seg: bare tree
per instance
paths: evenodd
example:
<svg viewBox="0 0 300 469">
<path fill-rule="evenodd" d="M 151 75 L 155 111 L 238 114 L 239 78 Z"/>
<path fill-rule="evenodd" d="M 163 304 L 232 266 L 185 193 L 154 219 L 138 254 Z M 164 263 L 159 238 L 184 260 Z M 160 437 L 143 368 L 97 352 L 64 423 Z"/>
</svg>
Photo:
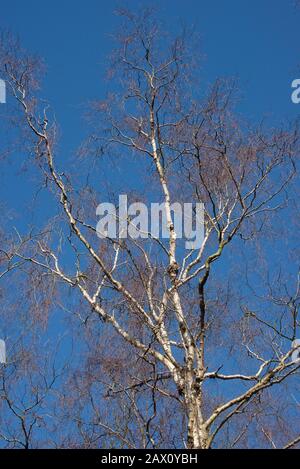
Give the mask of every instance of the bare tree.
<svg viewBox="0 0 300 469">
<path fill-rule="evenodd" d="M 39 64 L 18 46 L 6 41 L 1 42 L 2 72 L 20 108 L 19 121 L 31 149 L 29 158 L 37 167 L 59 210 L 47 228 L 47 234 L 19 240 L 23 249 L 14 248 L 15 261 L 31 265 L 37 274 L 53 278 L 61 290 L 62 310 L 70 293 L 74 312 L 88 337 L 87 347 L 80 351 L 86 359 L 70 378 L 67 392 L 62 392 L 63 414 L 76 425 L 63 440 L 67 446 L 103 447 L 118 443 L 119 447 L 177 447 L 198 448 L 250 446 L 293 447 L 299 442 L 299 430 L 273 435 L 274 418 L 267 411 L 277 389 L 292 381 L 300 365 L 291 359 L 294 350 L 291 345 L 298 331 L 299 281 L 291 296 L 272 291 L 275 269 L 273 259 L 262 260 L 262 272 L 258 272 L 262 250 L 268 256 L 273 243 L 270 233 L 287 218 L 293 198 L 293 182 L 297 176 L 298 131 L 296 126 L 284 129 L 265 129 L 264 124 L 254 127 L 234 115 L 236 83 L 219 79 L 205 95 L 198 90 L 194 44 L 189 48 L 188 31 L 173 39 L 159 29 L 155 16 L 148 10 L 137 16 L 127 11 L 118 12 L 125 21 L 117 38 L 119 46 L 113 55 L 110 77 L 116 79 L 115 91 L 104 101 L 93 103 L 90 113 L 93 131 L 75 159 L 77 174 L 62 168 L 56 157 L 59 149 L 57 125 L 37 91 Z M 100 200 L 113 200 L 125 190 L 130 201 L 163 202 L 168 230 L 168 241 L 161 239 L 149 231 L 147 238 L 98 239 L 93 216 Z M 205 237 L 199 249 L 185 249 L 185 240 L 176 236 L 173 202 L 204 202 Z M 289 290 L 293 288 L 284 263 L 282 276 L 277 280 L 282 287 L 288 280 Z M 256 272 L 245 268 L 253 259 L 262 283 L 252 285 Z M 282 230 L 276 249 L 281 250 Z M 287 418 L 289 411 L 284 408 L 281 418 Z M 134 221 L 127 219 L 128 228 Z"/>
<path fill-rule="evenodd" d="M 31 278 L 32 282 L 28 288 L 24 282 L 24 277 L 19 263 L 18 268 L 11 277 L 11 283 L 6 285 L 13 293 L 6 292 L 2 293 L 1 312 L 1 335 L 7 343 L 7 362 L 0 365 L 0 411 L 1 415 L 0 428 L 0 447 L 22 449 L 48 447 L 54 444 L 57 425 L 54 409 L 51 403 L 56 397 L 58 383 L 60 382 L 65 370 L 65 366 L 59 362 L 58 354 L 59 348 L 56 337 L 51 340 L 47 337 L 45 323 L 39 321 L 33 303 L 36 303 L 37 309 L 43 308 L 43 312 L 46 313 L 45 303 L 36 298 L 43 293 L 36 294 L 40 290 L 41 284 L 34 284 L 34 274 Z M 14 289 L 15 281 L 21 287 L 22 295 L 18 297 Z"/>
</svg>

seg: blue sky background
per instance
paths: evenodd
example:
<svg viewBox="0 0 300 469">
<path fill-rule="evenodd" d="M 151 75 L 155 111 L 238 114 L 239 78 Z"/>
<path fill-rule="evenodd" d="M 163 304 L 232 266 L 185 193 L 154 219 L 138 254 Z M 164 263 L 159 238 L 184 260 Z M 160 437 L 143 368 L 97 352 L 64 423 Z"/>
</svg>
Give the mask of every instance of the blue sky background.
<svg viewBox="0 0 300 469">
<path fill-rule="evenodd" d="M 300 37 L 300 8 L 296 8 L 294 0 L 161 0 L 160 5 L 161 15 L 171 30 L 176 28 L 181 21 L 189 25 L 193 24 L 200 35 L 199 47 L 194 53 L 203 55 L 202 83 L 204 88 L 220 76 L 236 76 L 240 78 L 242 99 L 240 109 L 247 117 L 259 120 L 266 115 L 277 120 L 294 118 L 299 114 L 300 108 L 291 102 L 291 81 L 300 75 L 300 55 L 299 51 Z M 1 1 L 1 27 L 8 28 L 19 34 L 23 44 L 31 51 L 35 51 L 44 58 L 48 68 L 44 89 L 44 96 L 51 102 L 63 132 L 63 143 L 68 148 L 80 142 L 82 136 L 81 107 L 87 100 L 104 95 L 107 85 L 102 78 L 107 64 L 107 57 L 113 45 L 110 35 L 118 24 L 118 19 L 112 14 L 117 5 L 125 6 L 125 2 L 87 0 L 83 2 L 73 2 L 65 0 L 56 0 L 43 4 L 35 0 L 19 1 Z M 148 2 L 130 1 L 126 3 L 131 8 L 136 8 Z"/>
<path fill-rule="evenodd" d="M 300 106 L 291 102 L 291 82 L 300 76 L 300 56 L 298 52 L 300 41 L 300 8 L 296 8 L 295 0 L 162 0 L 159 5 L 161 17 L 170 31 L 177 30 L 181 23 L 194 27 L 200 34 L 199 43 L 195 47 L 195 55 L 199 54 L 202 58 L 201 84 L 204 94 L 217 77 L 235 77 L 239 78 L 241 99 L 238 105 L 238 111 L 251 121 L 257 122 L 266 117 L 269 122 L 278 124 L 299 116 Z M 113 14 L 117 6 L 127 6 L 133 9 L 149 4 L 148 2 L 135 1 L 121 2 L 88 0 L 84 2 L 73 2 L 65 0 L 55 0 L 43 5 L 36 0 L 1 2 L 0 27 L 18 33 L 24 47 L 43 57 L 47 66 L 47 72 L 43 85 L 42 94 L 51 104 L 61 131 L 59 160 L 67 161 L 86 135 L 82 118 L 84 105 L 91 99 L 103 98 L 110 84 L 105 79 L 108 56 L 114 46 L 111 35 L 119 25 L 119 19 Z M 2 200 L 16 202 L 21 206 L 32 198 L 31 187 L 32 182 L 16 175 L 20 163 L 9 159 L 10 171 L 2 167 L 0 174 L 0 196 Z"/>
</svg>

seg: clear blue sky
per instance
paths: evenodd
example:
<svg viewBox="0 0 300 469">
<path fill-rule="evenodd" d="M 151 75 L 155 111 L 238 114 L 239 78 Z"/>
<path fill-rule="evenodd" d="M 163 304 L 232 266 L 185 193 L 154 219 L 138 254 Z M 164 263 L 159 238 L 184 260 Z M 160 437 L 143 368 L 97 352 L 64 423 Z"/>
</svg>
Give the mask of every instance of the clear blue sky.
<svg viewBox="0 0 300 469">
<path fill-rule="evenodd" d="M 290 102 L 291 81 L 300 74 L 300 8 L 296 9 L 294 0 L 161 0 L 160 5 L 161 13 L 172 31 L 178 20 L 194 25 L 201 35 L 201 41 L 195 54 L 205 55 L 202 74 L 204 86 L 219 76 L 236 76 L 240 78 L 243 101 L 240 106 L 241 111 L 249 118 L 258 119 L 265 115 L 270 115 L 277 120 L 296 117 L 300 111 L 300 107 Z M 0 27 L 9 28 L 19 34 L 25 46 L 43 56 L 48 66 L 48 73 L 45 83 L 44 94 L 51 102 L 62 127 L 64 138 L 64 144 L 73 146 L 81 137 L 80 105 L 88 99 L 103 95 L 106 86 L 103 80 L 103 74 L 106 64 L 106 57 L 112 46 L 110 35 L 119 21 L 113 15 L 114 8 L 125 3 L 103 0 L 87 0 L 83 2 L 73 2 L 65 0 L 54 0 L 44 3 L 34 0 L 2 1 Z M 126 3 L 132 8 L 148 3 L 134 0 Z"/>
<path fill-rule="evenodd" d="M 267 116 L 270 122 L 280 123 L 300 115 L 300 104 L 296 105 L 291 102 L 291 82 L 296 78 L 300 78 L 300 8 L 295 8 L 295 0 L 161 0 L 159 7 L 162 17 L 170 31 L 180 28 L 180 23 L 194 26 L 201 36 L 194 52 L 202 56 L 201 84 L 204 94 L 208 86 L 218 77 L 239 77 L 241 99 L 238 110 L 249 120 L 258 121 Z M 61 129 L 60 150 L 59 158 L 68 158 L 81 142 L 85 134 L 82 118 L 83 106 L 90 99 L 103 98 L 110 84 L 104 78 L 108 55 L 114 45 L 111 35 L 115 30 L 119 21 L 113 11 L 120 5 L 125 6 L 125 2 L 89 0 L 82 2 L 63 0 L 41 3 L 36 0 L 1 2 L 0 13 L 0 28 L 9 29 L 20 36 L 23 45 L 30 51 L 42 55 L 47 65 L 47 73 L 43 86 L 42 94 L 51 104 Z M 32 181 L 16 176 L 20 163 L 9 159 L 10 170 L 1 168 L 0 199 L 5 200 L 9 207 L 18 205 L 19 211 L 25 213 L 27 205 L 32 198 Z M 145 1 L 132 0 L 126 3 L 132 9 L 149 4 Z"/>
<path fill-rule="evenodd" d="M 291 120 L 300 115 L 300 104 L 296 105 L 291 102 L 291 82 L 296 78 L 300 78 L 300 8 L 296 8 L 294 0 L 161 0 L 159 7 L 163 20 L 171 31 L 180 28 L 180 22 L 194 27 L 200 34 L 199 44 L 195 46 L 195 53 L 202 56 L 201 83 L 203 93 L 217 77 L 239 77 L 241 100 L 237 109 L 250 121 L 258 121 L 267 117 L 270 123 Z M 68 0 L 55 0 L 42 4 L 36 0 L 1 2 L 0 28 L 9 29 L 20 36 L 23 45 L 30 51 L 41 55 L 47 65 L 47 74 L 43 84 L 42 95 L 51 103 L 61 130 L 59 158 L 68 158 L 85 136 L 82 118 L 83 106 L 90 99 L 103 98 L 110 84 L 104 79 L 107 63 L 107 57 L 114 45 L 111 35 L 118 25 L 119 20 L 113 13 L 119 5 L 126 6 L 124 2 L 89 0 L 82 2 L 72 2 Z M 32 198 L 31 181 L 16 176 L 20 163 L 11 159 L 9 172 L 3 167 L 1 171 L 0 197 L 10 204 L 17 202 L 22 213 Z M 149 4 L 145 1 L 132 0 L 125 3 L 132 9 Z"/>
</svg>

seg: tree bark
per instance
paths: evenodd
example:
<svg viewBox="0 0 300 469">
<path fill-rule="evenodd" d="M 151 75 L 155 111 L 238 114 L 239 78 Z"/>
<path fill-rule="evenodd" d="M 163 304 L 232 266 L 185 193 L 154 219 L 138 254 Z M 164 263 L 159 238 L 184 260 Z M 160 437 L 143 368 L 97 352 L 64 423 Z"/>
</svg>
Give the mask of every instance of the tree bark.
<svg viewBox="0 0 300 469">
<path fill-rule="evenodd" d="M 202 417 L 200 405 L 200 397 L 193 393 L 190 400 L 188 407 L 188 440 L 187 445 L 189 449 L 209 449 L 209 435 L 204 421 Z"/>
</svg>

